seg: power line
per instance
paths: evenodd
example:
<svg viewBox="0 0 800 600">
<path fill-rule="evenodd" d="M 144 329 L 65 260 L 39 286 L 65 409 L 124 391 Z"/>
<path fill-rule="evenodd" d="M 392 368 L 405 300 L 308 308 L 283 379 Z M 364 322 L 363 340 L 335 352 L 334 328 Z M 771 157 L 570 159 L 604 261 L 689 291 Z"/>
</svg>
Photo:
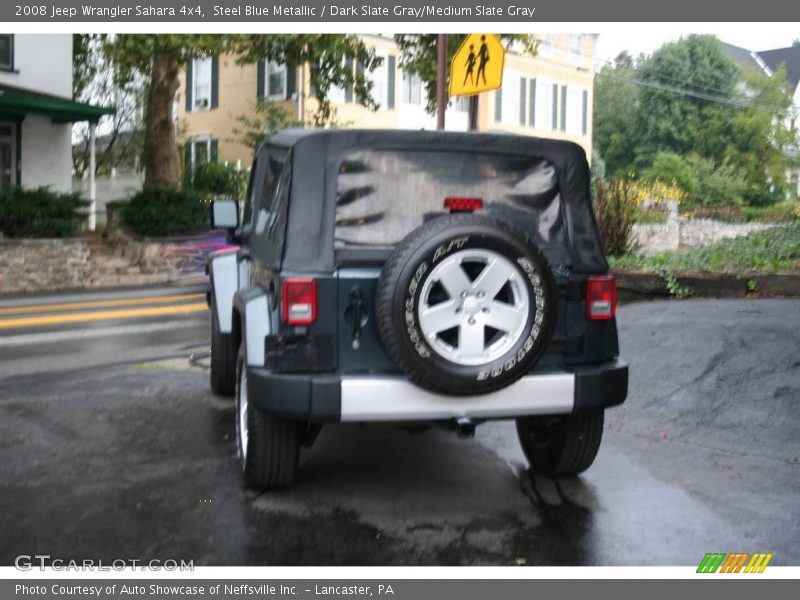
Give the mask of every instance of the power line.
<svg viewBox="0 0 800 600">
<path fill-rule="evenodd" d="M 727 105 L 738 108 L 750 108 L 774 114 L 788 109 L 778 105 L 749 102 L 728 97 L 716 95 L 708 92 L 715 92 L 726 95 L 728 91 L 710 86 L 698 89 L 689 89 L 641 79 L 636 77 L 629 78 L 610 74 L 597 69 L 596 75 L 662 91 Z M 588 60 L 599 66 L 614 66 L 612 59 L 603 60 L 587 54 L 579 52 L 560 44 L 558 44 L 541 38 L 541 43 L 552 48 L 566 52 L 574 56 L 578 56 Z M 656 77 L 679 83 L 684 82 L 657 70 L 652 72 Z M 788 111 L 793 114 L 795 111 L 790 107 Z M 637 68 L 632 71 L 638 72 Z"/>
</svg>

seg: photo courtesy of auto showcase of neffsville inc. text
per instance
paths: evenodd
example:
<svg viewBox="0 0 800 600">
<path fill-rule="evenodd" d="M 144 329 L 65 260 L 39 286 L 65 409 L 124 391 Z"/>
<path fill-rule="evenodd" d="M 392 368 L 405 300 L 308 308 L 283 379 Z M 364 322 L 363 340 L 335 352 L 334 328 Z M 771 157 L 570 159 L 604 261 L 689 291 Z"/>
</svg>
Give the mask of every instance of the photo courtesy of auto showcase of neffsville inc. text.
<svg viewBox="0 0 800 600">
<path fill-rule="evenodd" d="M 116 598 L 319 596 L 416 600 L 446 596 L 529 598 L 537 577 L 555 593 L 592 593 L 585 584 L 630 584 L 615 593 L 653 593 L 632 579 L 664 579 L 663 594 L 683 594 L 699 580 L 716 580 L 728 595 L 800 575 L 800 25 L 785 22 L 609 22 L 571 23 L 546 1 L 524 15 L 499 4 L 491 19 L 422 5 L 378 1 L 365 8 L 287 3 L 246 19 L 243 4 L 174 6 L 174 14 L 140 14 L 123 0 L 115 18 L 96 5 L 60 0 L 51 5 L 4 7 L 0 50 L 0 587 L 9 597 Z"/>
</svg>

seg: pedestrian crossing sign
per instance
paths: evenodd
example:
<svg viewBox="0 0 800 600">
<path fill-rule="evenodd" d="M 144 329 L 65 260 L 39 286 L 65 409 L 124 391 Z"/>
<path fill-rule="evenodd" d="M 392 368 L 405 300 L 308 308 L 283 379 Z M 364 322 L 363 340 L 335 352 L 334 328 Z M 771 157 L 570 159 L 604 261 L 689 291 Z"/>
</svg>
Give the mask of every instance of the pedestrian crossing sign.
<svg viewBox="0 0 800 600">
<path fill-rule="evenodd" d="M 499 37 L 493 34 L 470 34 L 465 39 L 453 57 L 451 64 L 449 96 L 468 96 L 477 94 L 481 92 L 500 89 L 502 85 L 502 80 L 505 51 Z"/>
</svg>

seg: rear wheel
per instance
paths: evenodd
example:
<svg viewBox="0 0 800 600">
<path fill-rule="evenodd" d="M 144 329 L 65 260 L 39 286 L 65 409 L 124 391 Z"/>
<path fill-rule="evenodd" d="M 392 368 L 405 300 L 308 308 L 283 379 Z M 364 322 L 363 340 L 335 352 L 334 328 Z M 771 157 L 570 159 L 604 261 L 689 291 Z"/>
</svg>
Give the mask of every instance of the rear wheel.
<svg viewBox="0 0 800 600">
<path fill-rule="evenodd" d="M 213 393 L 222 396 L 234 396 L 236 384 L 236 358 L 238 349 L 235 338 L 232 334 L 221 333 L 212 291 L 211 298 L 211 341 L 210 374 L 210 385 Z"/>
<path fill-rule="evenodd" d="M 602 437 L 604 418 L 603 410 L 577 415 L 517 418 L 516 423 L 520 443 L 533 473 L 554 477 L 569 477 L 577 475 L 590 467 L 598 452 Z"/>
<path fill-rule="evenodd" d="M 293 483 L 297 468 L 301 438 L 300 425 L 295 422 L 264 415 L 250 403 L 247 388 L 247 371 L 245 367 L 244 350 L 240 349 L 237 362 L 237 374 L 236 397 L 237 419 L 236 426 L 237 450 L 246 488 L 264 491 L 290 487 Z"/>
</svg>

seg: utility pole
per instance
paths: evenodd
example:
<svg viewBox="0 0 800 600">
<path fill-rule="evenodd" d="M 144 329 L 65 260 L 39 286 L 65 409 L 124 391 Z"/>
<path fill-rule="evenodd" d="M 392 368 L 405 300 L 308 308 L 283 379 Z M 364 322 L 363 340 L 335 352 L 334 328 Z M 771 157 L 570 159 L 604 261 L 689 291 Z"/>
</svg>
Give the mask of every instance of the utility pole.
<svg viewBox="0 0 800 600">
<path fill-rule="evenodd" d="M 447 53 L 447 34 L 438 34 L 437 84 L 436 102 L 437 124 L 437 130 L 444 130 L 445 126 L 446 94 Z"/>
<path fill-rule="evenodd" d="M 469 116 L 468 131 L 478 131 L 478 111 L 479 95 L 477 94 L 469 97 Z"/>
</svg>

